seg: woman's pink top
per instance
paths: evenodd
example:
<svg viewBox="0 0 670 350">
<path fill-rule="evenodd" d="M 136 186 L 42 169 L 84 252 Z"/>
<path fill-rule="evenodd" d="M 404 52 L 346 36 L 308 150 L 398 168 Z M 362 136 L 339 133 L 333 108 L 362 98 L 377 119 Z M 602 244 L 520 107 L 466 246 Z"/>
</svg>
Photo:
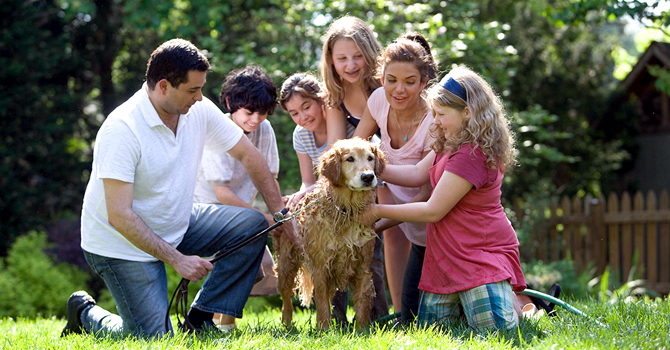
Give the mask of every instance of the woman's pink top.
<svg viewBox="0 0 670 350">
<path fill-rule="evenodd" d="M 390 104 L 386 98 L 384 88 L 380 87 L 373 92 L 368 100 L 368 107 L 381 132 L 381 143 L 380 148 L 384 152 L 389 164 L 404 165 L 415 165 L 420 161 L 423 153 L 431 150 L 430 146 L 431 140 L 429 133 L 429 128 L 433 121 L 432 112 L 429 111 L 413 135 L 404 146 L 398 149 L 392 148 L 390 137 L 388 133 L 388 120 Z M 403 223 L 399 225 L 408 239 L 413 243 L 424 247 L 426 243 L 426 225 L 423 223 Z M 420 187 L 404 187 L 391 184 L 387 185 L 397 204 L 405 203 L 419 193 Z"/>
<path fill-rule="evenodd" d="M 498 169 L 490 169 L 486 167 L 486 157 L 478 146 L 473 152 L 473 144 L 462 146 L 456 153 L 436 155 L 434 163 L 430 170 L 430 179 L 434 189 L 446 170 L 470 182 L 474 186 L 450 211 L 447 215 L 437 222 L 427 224 L 427 245 L 419 289 L 436 294 L 448 294 L 466 290 L 486 284 L 509 280 L 515 291 L 524 290 L 526 283 L 520 264 L 517 236 L 505 214 L 500 201 L 503 175 Z"/>
</svg>

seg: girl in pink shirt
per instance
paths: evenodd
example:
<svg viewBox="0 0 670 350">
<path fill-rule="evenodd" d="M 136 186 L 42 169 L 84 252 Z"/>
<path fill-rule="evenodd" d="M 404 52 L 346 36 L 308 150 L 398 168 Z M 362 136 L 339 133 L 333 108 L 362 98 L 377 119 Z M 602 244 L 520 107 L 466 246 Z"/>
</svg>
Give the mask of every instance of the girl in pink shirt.
<svg viewBox="0 0 670 350">
<path fill-rule="evenodd" d="M 373 221 L 380 217 L 408 222 L 428 222 L 425 258 L 419 288 L 423 291 L 419 308 L 418 321 L 421 326 L 460 318 L 464 314 L 470 326 L 476 329 L 509 329 L 518 326 L 518 314 L 514 307 L 515 291 L 522 291 L 527 286 L 520 266 L 517 236 L 505 214 L 500 201 L 501 193 L 500 189 L 504 172 L 515 164 L 514 138 L 504 113 L 501 101 L 484 79 L 466 67 L 457 67 L 429 90 L 427 100 L 434 114 L 434 123 L 430 132 L 435 138 L 431 152 L 416 165 L 389 165 L 383 175 L 385 181 L 404 186 L 419 186 L 429 181 L 434 189 L 428 201 L 395 205 L 375 205 L 367 212 L 365 220 Z"/>
</svg>

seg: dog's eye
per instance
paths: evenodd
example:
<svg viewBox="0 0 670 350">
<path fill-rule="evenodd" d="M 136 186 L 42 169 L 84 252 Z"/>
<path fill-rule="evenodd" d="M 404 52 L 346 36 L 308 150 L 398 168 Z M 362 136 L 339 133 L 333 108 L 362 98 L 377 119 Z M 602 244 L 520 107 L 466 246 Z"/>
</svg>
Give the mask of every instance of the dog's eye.
<svg viewBox="0 0 670 350">
<path fill-rule="evenodd" d="M 371 156 L 368 156 L 368 161 L 372 161 L 375 159 Z"/>
<path fill-rule="evenodd" d="M 345 160 L 348 162 L 354 162 L 354 158 L 350 156 L 351 157 L 349 157 Z"/>
</svg>

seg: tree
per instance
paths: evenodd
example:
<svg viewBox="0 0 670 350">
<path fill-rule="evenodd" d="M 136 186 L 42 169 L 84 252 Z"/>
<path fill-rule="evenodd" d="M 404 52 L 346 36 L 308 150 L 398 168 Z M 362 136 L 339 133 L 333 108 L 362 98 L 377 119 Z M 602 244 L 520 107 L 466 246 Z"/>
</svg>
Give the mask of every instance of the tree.
<svg viewBox="0 0 670 350">
<path fill-rule="evenodd" d="M 71 213 L 78 214 L 87 173 L 90 169 L 89 145 L 92 140 L 89 121 L 85 116 L 84 100 L 89 89 L 88 80 L 82 67 L 86 65 L 86 57 L 75 47 L 74 37 L 77 32 L 89 25 L 90 17 L 82 16 L 67 17 L 65 12 L 52 1 L 36 1 L 8 0 L 0 3 L 0 82 L 0 166 L 0 255 L 4 255 L 8 247 L 16 236 L 33 228 L 42 226 L 46 220 Z"/>
<path fill-rule="evenodd" d="M 70 212 L 76 215 L 90 171 L 91 146 L 98 126 L 107 114 L 141 87 L 149 54 L 163 41 L 177 37 L 187 38 L 206 52 L 213 66 L 204 93 L 215 102 L 226 72 L 253 62 L 265 68 L 278 86 L 293 72 L 316 70 L 321 53 L 321 38 L 331 21 L 345 14 L 361 17 L 372 26 L 383 46 L 406 31 L 415 30 L 427 36 L 443 74 L 454 64 L 465 64 L 486 77 L 502 96 L 517 131 L 520 166 L 506 177 L 503 200 L 508 205 L 520 199 L 527 205 L 533 198 L 548 197 L 560 193 L 599 192 L 602 179 L 620 165 L 625 154 L 618 143 L 603 141 L 589 129 L 589 119 L 601 112 L 613 83 L 610 45 L 618 27 L 604 27 L 601 22 L 564 20 L 560 26 L 553 16 L 572 4 L 590 1 L 534 0 L 523 2 L 508 0 L 419 0 L 338 1 L 236 0 L 225 1 L 183 0 L 166 2 L 157 0 L 100 0 L 27 2 L 20 0 L 2 2 L 2 40 L 0 48 L 4 82 L 23 79 L 18 89 L 3 82 L 0 106 L 3 142 L 0 148 L 4 159 L 0 174 L 3 243 L 7 244 L 17 235 L 45 220 Z M 287 114 L 278 109 L 269 119 L 276 130 L 282 164 L 278 178 L 285 193 L 300 186 L 300 175 L 290 137 L 295 124 Z M 615 4 L 613 0 L 590 0 L 604 4 Z M 25 213 L 41 213 L 27 218 Z"/>
</svg>

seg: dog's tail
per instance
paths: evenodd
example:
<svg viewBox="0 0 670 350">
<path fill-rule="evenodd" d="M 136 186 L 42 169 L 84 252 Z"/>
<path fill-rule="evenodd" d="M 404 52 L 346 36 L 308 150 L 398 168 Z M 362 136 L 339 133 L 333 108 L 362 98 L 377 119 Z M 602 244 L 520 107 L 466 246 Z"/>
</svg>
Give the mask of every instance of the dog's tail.
<svg viewBox="0 0 670 350">
<path fill-rule="evenodd" d="M 299 286 L 299 298 L 302 306 L 309 307 L 311 304 L 313 292 L 314 287 L 311 274 L 308 268 L 303 265 L 300 269 L 297 277 Z"/>
</svg>

